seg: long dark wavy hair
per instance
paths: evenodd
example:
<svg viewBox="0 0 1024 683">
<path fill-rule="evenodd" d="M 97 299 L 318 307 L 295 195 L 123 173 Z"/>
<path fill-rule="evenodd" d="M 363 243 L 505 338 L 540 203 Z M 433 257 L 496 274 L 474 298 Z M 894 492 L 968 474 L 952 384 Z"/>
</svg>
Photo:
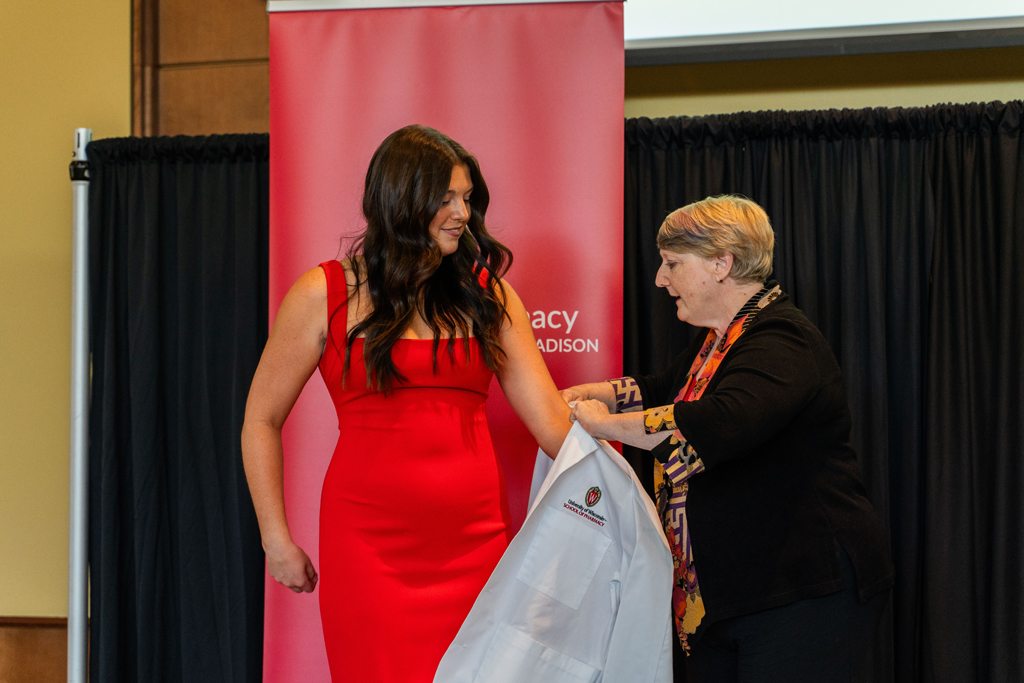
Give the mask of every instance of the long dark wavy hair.
<svg viewBox="0 0 1024 683">
<path fill-rule="evenodd" d="M 390 134 L 374 153 L 366 175 L 363 208 L 367 228 L 347 253 L 358 286 L 366 281 L 373 311 L 347 333 L 344 373 L 349 371 L 351 346 L 360 335 L 365 335 L 363 354 L 369 386 L 387 395 L 396 383 L 406 379 L 395 366 L 390 350 L 411 324 L 417 311 L 433 332 L 434 371 L 438 372 L 438 352 L 441 339 L 448 336 L 448 360 L 455 363 L 455 338 L 460 336 L 467 355 L 471 352 L 470 335 L 475 335 L 487 366 L 495 372 L 506 357 L 499 343 L 499 330 L 508 316 L 499 282 L 512 263 L 512 252 L 488 233 L 484 223 L 490 195 L 476 159 L 457 142 L 431 127 L 411 125 Z M 454 167 L 466 164 L 473 185 L 469 220 L 455 253 L 444 258 L 428 229 L 449 188 Z"/>
</svg>

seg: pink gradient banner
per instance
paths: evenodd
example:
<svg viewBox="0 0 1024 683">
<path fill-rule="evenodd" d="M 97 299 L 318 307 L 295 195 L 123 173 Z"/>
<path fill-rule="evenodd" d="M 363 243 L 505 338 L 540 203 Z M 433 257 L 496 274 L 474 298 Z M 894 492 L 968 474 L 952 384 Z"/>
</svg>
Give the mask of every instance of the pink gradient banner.
<svg viewBox="0 0 1024 683">
<path fill-rule="evenodd" d="M 270 307 L 272 319 L 289 286 L 305 271 L 343 252 L 364 226 L 360 208 L 364 177 L 373 151 L 392 131 L 414 122 L 429 125 L 451 136 L 477 157 L 492 196 L 486 222 L 491 233 L 513 250 L 515 261 L 507 277 L 525 303 L 547 365 L 559 386 L 621 375 L 624 51 L 621 1 L 271 13 L 270 22 L 271 137 L 270 238 Z M 321 484 L 338 436 L 336 414 L 319 373 L 313 374 L 284 429 L 286 503 L 292 534 L 318 567 L 318 524 Z M 267 577 L 265 612 L 264 680 L 275 683 L 330 680 L 321 630 L 317 593 L 295 595 Z M 513 523 L 517 530 L 523 521 L 537 446 L 493 382 L 487 408 L 493 440 L 504 470 Z M 402 482 L 382 476 L 381 496 L 393 495 Z M 387 470 L 388 454 L 381 454 L 382 472 Z"/>
</svg>

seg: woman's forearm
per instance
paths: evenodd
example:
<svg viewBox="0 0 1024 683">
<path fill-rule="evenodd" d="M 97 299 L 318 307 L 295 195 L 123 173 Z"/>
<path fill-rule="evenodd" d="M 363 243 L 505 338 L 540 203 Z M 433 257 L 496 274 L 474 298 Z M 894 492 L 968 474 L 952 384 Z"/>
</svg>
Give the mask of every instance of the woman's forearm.
<svg viewBox="0 0 1024 683">
<path fill-rule="evenodd" d="M 612 414 L 598 404 L 595 398 L 594 402 L 582 402 L 577 404 L 572 415 L 592 436 L 610 441 L 616 441 L 646 450 L 652 449 L 670 436 L 671 432 L 666 431 L 653 434 L 646 434 L 643 412 Z"/>
<path fill-rule="evenodd" d="M 268 424 L 254 424 L 246 422 L 242 430 L 242 454 L 245 473 L 259 525 L 264 548 L 269 551 L 271 547 L 286 545 L 292 542 L 286 515 L 283 488 L 283 450 L 280 430 Z"/>
<path fill-rule="evenodd" d="M 592 436 L 610 441 L 615 441 L 646 450 L 652 449 L 670 436 L 671 432 L 661 432 L 654 434 L 647 434 L 644 428 L 644 413 L 609 414 L 594 427 L 594 431 L 587 430 Z"/>
<path fill-rule="evenodd" d="M 292 539 L 286 518 L 283 488 L 283 461 L 280 429 L 267 422 L 248 421 L 243 425 L 242 436 L 243 463 L 260 529 L 263 547 L 266 554 L 267 570 L 274 579 L 294 592 L 313 592 L 318 581 L 317 573 L 308 556 Z"/>
</svg>

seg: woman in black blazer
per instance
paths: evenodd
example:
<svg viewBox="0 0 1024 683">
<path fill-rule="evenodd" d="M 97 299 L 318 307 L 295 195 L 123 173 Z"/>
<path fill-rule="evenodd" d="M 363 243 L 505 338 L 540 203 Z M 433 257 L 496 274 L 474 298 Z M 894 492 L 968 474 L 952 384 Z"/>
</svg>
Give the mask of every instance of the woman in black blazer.
<svg viewBox="0 0 1024 683">
<path fill-rule="evenodd" d="M 690 681 L 887 681 L 892 679 L 890 591 L 894 576 L 884 531 L 865 494 L 850 436 L 851 419 L 841 371 L 825 339 L 773 281 L 765 282 L 772 269 L 774 237 L 767 215 L 757 204 L 738 196 L 707 198 L 671 213 L 660 228 L 658 241 L 662 262 L 655 282 L 675 298 L 679 319 L 705 329 L 667 371 L 655 376 L 622 378 L 567 388 L 562 397 L 576 402 L 573 415 L 592 435 L 652 450 L 655 457 L 655 492 L 676 561 L 674 608 L 680 645 L 676 671 L 688 670 Z"/>
</svg>

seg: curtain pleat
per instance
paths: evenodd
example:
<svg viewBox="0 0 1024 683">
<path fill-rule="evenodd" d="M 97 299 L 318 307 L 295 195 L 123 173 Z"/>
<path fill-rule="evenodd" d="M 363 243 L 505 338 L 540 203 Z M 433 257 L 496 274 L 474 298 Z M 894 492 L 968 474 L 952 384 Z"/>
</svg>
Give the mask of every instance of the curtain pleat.
<svg viewBox="0 0 1024 683">
<path fill-rule="evenodd" d="M 992 107 L 963 112 L 958 123 L 935 140 L 937 218 L 928 331 L 930 350 L 927 366 L 923 516 L 930 531 L 923 537 L 924 577 L 921 621 L 925 675 L 935 680 L 1008 681 L 1024 679 L 1024 556 L 1024 469 L 1021 462 L 1023 364 L 1020 343 L 1024 329 L 1020 294 L 1024 281 L 1020 268 L 1024 257 L 1024 148 L 1021 144 L 1021 106 Z"/>
<path fill-rule="evenodd" d="M 262 663 L 263 559 L 257 523 L 242 469 L 240 435 L 247 391 L 267 334 L 268 139 L 266 135 L 101 140 L 90 144 L 90 250 L 93 383 L 90 441 L 91 680 L 98 681 L 260 681 Z"/>
<path fill-rule="evenodd" d="M 694 331 L 677 321 L 671 299 L 653 285 L 659 260 L 654 237 L 669 211 L 712 194 L 731 193 L 747 196 L 766 208 L 776 232 L 775 276 L 827 338 L 843 368 L 854 419 L 852 435 L 869 495 L 888 529 L 898 575 L 894 595 L 896 680 L 957 683 L 1020 680 L 1024 647 L 1024 557 L 1024 471 L 1019 458 L 1024 374 L 1018 342 L 1024 329 L 1020 266 L 1024 253 L 1024 158 L 1020 142 L 1022 102 L 920 108 L 748 113 L 695 118 L 633 119 L 626 122 L 624 366 L 628 374 L 657 372 L 685 348 Z"/>
</svg>

